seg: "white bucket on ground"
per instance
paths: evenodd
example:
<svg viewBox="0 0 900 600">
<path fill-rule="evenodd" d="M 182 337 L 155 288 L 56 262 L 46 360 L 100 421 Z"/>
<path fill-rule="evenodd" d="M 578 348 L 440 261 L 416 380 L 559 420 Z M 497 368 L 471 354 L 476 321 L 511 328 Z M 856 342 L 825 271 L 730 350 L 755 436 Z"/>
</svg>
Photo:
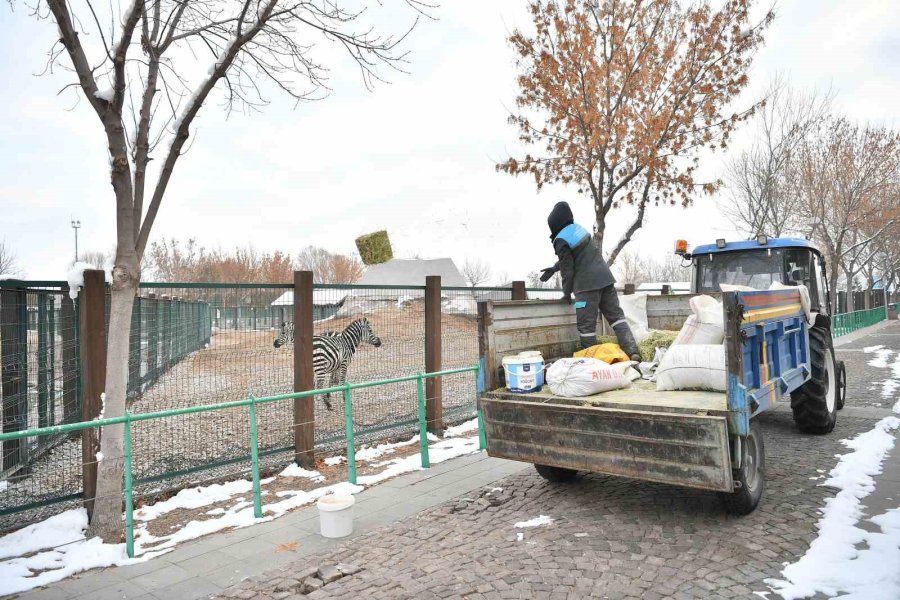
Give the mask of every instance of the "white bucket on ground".
<svg viewBox="0 0 900 600">
<path fill-rule="evenodd" d="M 330 538 L 338 538 L 350 535 L 353 530 L 353 507 L 355 500 L 352 495 L 342 494 L 329 494 L 320 498 L 317 503 L 320 520 L 320 532 L 323 537 Z"/>
<path fill-rule="evenodd" d="M 528 393 L 540 391 L 544 383 L 544 362 L 540 351 L 526 351 L 514 356 L 504 357 L 502 361 L 508 390 L 517 393 Z"/>
</svg>

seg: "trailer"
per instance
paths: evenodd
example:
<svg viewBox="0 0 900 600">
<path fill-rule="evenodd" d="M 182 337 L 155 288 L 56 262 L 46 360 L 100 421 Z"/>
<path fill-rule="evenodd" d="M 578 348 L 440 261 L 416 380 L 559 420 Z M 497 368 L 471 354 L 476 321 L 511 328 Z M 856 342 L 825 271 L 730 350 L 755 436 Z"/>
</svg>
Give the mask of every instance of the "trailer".
<svg viewBox="0 0 900 600">
<path fill-rule="evenodd" d="M 478 324 L 481 367 L 480 403 L 488 455 L 532 463 L 543 477 L 556 483 L 573 478 L 579 471 L 605 474 L 716 491 L 731 514 L 747 514 L 756 508 L 765 487 L 765 453 L 762 433 L 754 418 L 802 393 L 811 380 L 810 327 L 798 288 L 772 291 L 709 292 L 723 301 L 727 371 L 727 392 L 685 391 L 656 391 L 654 383 L 638 381 L 632 387 L 581 398 L 555 397 L 547 387 L 533 394 L 515 394 L 505 390 L 501 358 L 525 350 L 540 350 L 547 361 L 571 355 L 579 347 L 573 308 L 561 301 L 517 301 L 480 303 Z M 648 323 L 652 329 L 678 330 L 690 314 L 689 295 L 652 295 L 647 298 Z M 832 384 L 825 394 L 840 395 L 839 386 Z"/>
</svg>

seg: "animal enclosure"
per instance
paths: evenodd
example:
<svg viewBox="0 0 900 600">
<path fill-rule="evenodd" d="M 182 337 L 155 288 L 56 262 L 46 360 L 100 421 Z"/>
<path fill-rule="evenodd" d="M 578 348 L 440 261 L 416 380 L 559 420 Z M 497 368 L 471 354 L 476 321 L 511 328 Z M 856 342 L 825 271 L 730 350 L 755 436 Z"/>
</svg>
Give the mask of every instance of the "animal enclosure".
<svg viewBox="0 0 900 600">
<path fill-rule="evenodd" d="M 274 348 L 281 324 L 293 318 L 292 285 L 144 284 L 135 303 L 129 362 L 128 411 L 138 414 L 294 392 L 293 344 Z M 245 408 L 135 422 L 133 426 L 135 492 L 140 496 L 245 474 L 249 468 L 249 434 Z M 406 376 L 426 371 L 425 286 L 314 286 L 314 306 L 325 307 L 314 313 L 314 334 L 341 330 L 356 318 L 366 317 L 382 345 L 361 345 L 349 366 L 347 381 L 357 383 Z M 37 376 L 49 359 L 35 327 L 23 343 L 19 338 L 21 307 L 4 312 L 1 340 L 13 335 L 16 349 L 2 355 L 5 373 L 11 373 L 28 358 L 30 403 L 28 423 L 8 421 L 14 401 L 5 377 L 3 390 L 4 432 L 82 420 L 78 327 L 79 300 L 72 306 L 76 322 L 67 334 L 60 333 L 60 308 L 69 295 L 65 285 L 14 288 L 4 281 L 3 298 L 15 298 L 32 313 L 42 297 L 59 298 L 53 320 L 57 339 L 52 355 L 55 362 L 46 377 L 55 381 L 53 387 Z M 0 529 L 42 518 L 81 501 L 84 462 L 81 436 L 71 433 L 48 440 L 2 472 L 7 487 L 0 489 Z M 359 444 L 414 434 L 417 429 L 417 398 L 415 381 L 353 391 L 354 434 Z M 441 368 L 470 367 L 477 363 L 476 297 L 486 295 L 512 297 L 511 289 L 444 288 L 440 292 Z M 292 400 L 259 405 L 259 446 L 263 467 L 283 465 L 294 460 L 294 424 Z M 476 391 L 470 374 L 443 376 L 441 399 L 444 424 L 451 424 L 474 415 Z M 333 412 L 318 398 L 314 403 L 316 453 L 326 453 L 342 447 L 347 436 L 339 395 Z M 55 412 L 51 420 L 38 419 L 41 389 Z"/>
</svg>

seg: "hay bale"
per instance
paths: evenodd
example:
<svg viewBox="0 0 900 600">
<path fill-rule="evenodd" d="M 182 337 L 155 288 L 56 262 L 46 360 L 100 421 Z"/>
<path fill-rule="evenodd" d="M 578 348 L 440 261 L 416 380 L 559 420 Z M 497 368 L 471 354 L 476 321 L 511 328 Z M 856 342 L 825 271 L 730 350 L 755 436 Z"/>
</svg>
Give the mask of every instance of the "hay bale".
<svg viewBox="0 0 900 600">
<path fill-rule="evenodd" d="M 383 230 L 358 237 L 355 242 L 361 258 L 364 264 L 371 265 L 383 263 L 392 259 L 393 255 L 391 246 L 387 232 Z"/>
<path fill-rule="evenodd" d="M 655 348 L 668 348 L 676 338 L 679 332 L 677 331 L 655 330 L 651 330 L 649 336 L 639 344 L 639 351 L 643 362 L 648 362 L 652 360 L 655 353 Z"/>
</svg>

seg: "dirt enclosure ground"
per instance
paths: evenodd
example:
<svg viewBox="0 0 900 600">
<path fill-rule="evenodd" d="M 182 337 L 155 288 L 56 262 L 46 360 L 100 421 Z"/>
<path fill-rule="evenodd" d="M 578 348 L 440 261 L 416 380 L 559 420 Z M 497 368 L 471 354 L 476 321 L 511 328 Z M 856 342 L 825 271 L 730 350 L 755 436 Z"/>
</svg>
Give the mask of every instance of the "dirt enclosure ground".
<svg viewBox="0 0 900 600">
<path fill-rule="evenodd" d="M 135 414 L 290 393 L 293 385 L 293 345 L 273 348 L 279 330 L 213 330 L 210 346 L 187 355 L 128 405 Z M 137 492 L 147 494 L 203 481 L 238 476 L 249 469 L 249 419 L 247 407 L 136 422 L 133 426 L 135 480 L 158 479 L 137 485 Z M 380 349 L 364 344 L 355 356 L 348 375 L 348 382 L 365 382 L 413 374 L 424 369 L 424 311 L 420 301 L 401 306 L 391 303 L 365 315 L 382 341 Z M 360 445 L 416 432 L 417 405 L 415 381 L 352 391 L 354 429 Z M 0 509 L 81 491 L 81 439 L 70 439 L 40 458 L 30 474 L 11 480 L 7 492 L 0 495 Z M 476 323 L 471 316 L 444 314 L 442 320 L 443 369 L 475 365 L 477 361 Z M 265 403 L 258 407 L 259 441 L 261 452 L 293 445 L 293 400 Z M 332 397 L 333 411 L 328 411 L 319 396 L 315 402 L 315 425 L 317 445 L 321 452 L 340 450 L 345 442 L 345 427 L 342 397 Z M 443 378 L 443 407 L 448 420 L 456 421 L 474 413 L 475 389 L 474 374 L 466 373 Z M 316 323 L 316 333 L 341 330 L 360 314 Z M 289 451 L 263 458 L 270 468 L 291 461 Z M 235 462 L 193 473 L 197 468 L 231 459 Z M 28 521 L 21 514 L 10 516 L 20 522 Z M 8 517 L 0 520 L 0 528 L 7 525 Z M 174 480 L 169 475 L 181 472 Z"/>
</svg>

